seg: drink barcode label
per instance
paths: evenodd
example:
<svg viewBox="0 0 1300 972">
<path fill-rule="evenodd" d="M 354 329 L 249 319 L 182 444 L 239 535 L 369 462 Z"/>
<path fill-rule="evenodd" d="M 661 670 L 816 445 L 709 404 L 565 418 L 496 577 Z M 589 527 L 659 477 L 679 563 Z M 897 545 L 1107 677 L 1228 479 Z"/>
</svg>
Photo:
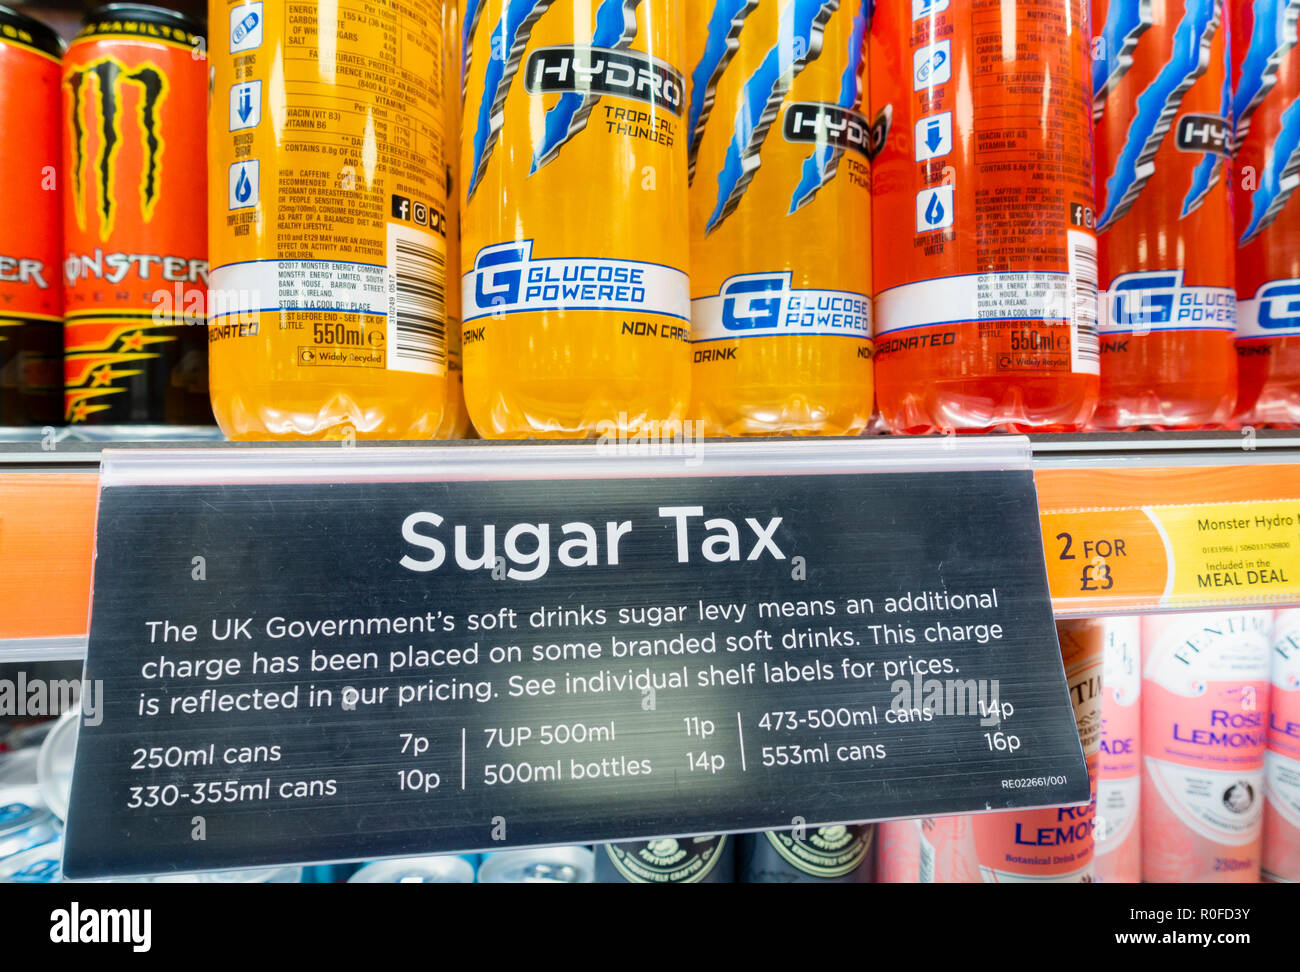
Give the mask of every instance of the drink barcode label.
<svg viewBox="0 0 1300 972">
<path fill-rule="evenodd" d="M 1070 231 L 1068 235 L 1069 256 L 1069 272 L 1073 305 L 1071 317 L 1072 330 L 1071 351 L 1071 372 L 1076 373 L 1099 374 L 1099 347 L 1097 323 L 1098 313 L 1098 271 L 1096 238 L 1090 233 Z"/>
<path fill-rule="evenodd" d="M 446 371 L 445 242 L 438 236 L 390 221 L 387 227 L 388 305 L 387 336 L 387 369 L 438 375 Z"/>
</svg>

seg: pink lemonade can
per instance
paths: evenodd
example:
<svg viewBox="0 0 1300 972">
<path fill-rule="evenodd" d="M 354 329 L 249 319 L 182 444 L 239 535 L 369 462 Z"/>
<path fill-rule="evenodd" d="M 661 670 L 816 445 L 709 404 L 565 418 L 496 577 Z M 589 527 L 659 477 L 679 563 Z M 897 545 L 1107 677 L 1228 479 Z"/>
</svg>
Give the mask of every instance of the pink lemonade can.
<svg viewBox="0 0 1300 972">
<path fill-rule="evenodd" d="M 1142 749 L 1143 763 L 1141 798 L 1143 881 L 1159 883 L 1248 883 L 1260 880 L 1264 792 L 1264 760 L 1269 702 L 1269 666 L 1273 611 L 1236 611 L 1152 616 L 1143 619 Z"/>
<path fill-rule="evenodd" d="M 968 815 L 921 819 L 920 831 L 920 883 L 978 883 L 982 882 L 976 850 L 973 823 L 975 817 Z"/>
<path fill-rule="evenodd" d="M 1097 795 L 1093 881 L 1099 883 L 1136 883 L 1141 881 L 1141 829 L 1140 822 L 1141 758 L 1141 618 L 1129 616 L 1103 618 L 1103 660 L 1101 730 Z"/>
<path fill-rule="evenodd" d="M 921 821 L 917 819 L 880 822 L 876 826 L 876 883 L 918 883 L 920 879 L 921 851 Z"/>
<path fill-rule="evenodd" d="M 1102 715 L 1104 627 L 1099 620 L 1057 622 L 1057 629 L 1068 688 L 1087 766 L 1092 797 L 1088 805 L 975 815 L 972 820 L 980 873 L 986 883 L 1028 882 L 1075 883 L 1092 881 L 1095 840 L 1095 818 Z"/>
<path fill-rule="evenodd" d="M 1268 742 L 1265 789 L 1263 875 L 1266 880 L 1285 882 L 1300 882 L 1300 609 L 1277 611 L 1271 654 L 1271 702 L 1268 726 Z"/>
</svg>

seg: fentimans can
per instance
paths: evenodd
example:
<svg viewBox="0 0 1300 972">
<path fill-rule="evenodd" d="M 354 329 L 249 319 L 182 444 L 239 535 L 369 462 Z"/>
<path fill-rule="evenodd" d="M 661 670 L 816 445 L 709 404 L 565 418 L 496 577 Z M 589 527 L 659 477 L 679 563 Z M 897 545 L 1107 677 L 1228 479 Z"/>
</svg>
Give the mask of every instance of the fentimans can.
<svg viewBox="0 0 1300 972">
<path fill-rule="evenodd" d="M 735 871 L 735 841 L 726 835 L 708 835 L 605 844 L 597 848 L 596 881 L 600 883 L 672 884 L 701 883 L 733 883 Z"/>
<path fill-rule="evenodd" d="M 812 828 L 798 835 L 795 831 L 771 831 L 742 835 L 738 840 L 737 872 L 741 883 L 871 883 L 873 876 L 872 852 L 875 829 L 870 823 Z"/>
</svg>

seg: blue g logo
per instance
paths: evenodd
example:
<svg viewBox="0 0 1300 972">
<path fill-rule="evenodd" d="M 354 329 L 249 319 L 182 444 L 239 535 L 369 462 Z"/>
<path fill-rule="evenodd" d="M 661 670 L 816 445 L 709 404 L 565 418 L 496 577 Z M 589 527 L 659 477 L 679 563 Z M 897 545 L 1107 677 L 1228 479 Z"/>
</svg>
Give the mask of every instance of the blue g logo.
<svg viewBox="0 0 1300 972">
<path fill-rule="evenodd" d="M 1275 330 L 1300 330 L 1300 280 L 1266 284 L 1258 293 L 1259 306 L 1258 323 L 1262 329 Z"/>
<path fill-rule="evenodd" d="M 771 275 L 752 275 L 733 278 L 725 283 L 719 295 L 723 298 L 722 311 L 722 325 L 727 330 L 748 330 L 779 327 L 781 310 L 788 280 L 789 273 Z"/>
<path fill-rule="evenodd" d="M 518 303 L 524 265 L 528 260 L 531 249 L 531 240 L 521 244 L 507 244 L 481 250 L 475 264 L 475 295 L 477 306 L 484 308 Z"/>
</svg>

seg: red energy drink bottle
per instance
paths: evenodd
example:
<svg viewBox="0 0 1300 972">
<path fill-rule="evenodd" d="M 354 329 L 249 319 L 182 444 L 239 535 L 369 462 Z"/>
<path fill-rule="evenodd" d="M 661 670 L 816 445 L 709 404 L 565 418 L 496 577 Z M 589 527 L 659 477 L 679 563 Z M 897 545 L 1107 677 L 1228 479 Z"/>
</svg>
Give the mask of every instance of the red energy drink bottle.
<svg viewBox="0 0 1300 972">
<path fill-rule="evenodd" d="M 1021 429 L 1069 430 L 1087 423 L 1097 398 L 1096 271 L 1088 100 L 1087 0 L 1020 0 L 998 4 L 977 0 L 893 0 L 876 5 L 869 55 L 873 117 L 880 149 L 873 162 L 876 388 L 879 411 L 892 431 Z"/>
<path fill-rule="evenodd" d="M 208 424 L 213 420 L 208 398 L 206 303 L 207 276 L 205 128 L 208 82 L 201 27 L 176 12 L 142 4 L 109 4 L 88 13 L 63 59 L 65 303 L 65 417 L 69 424 Z"/>
<path fill-rule="evenodd" d="M 1222 424 L 1231 415 L 1236 396 L 1237 366 L 1233 349 L 1236 315 L 1230 186 L 1225 163 L 1231 148 L 1231 91 L 1228 79 L 1229 31 L 1222 0 L 1094 0 L 1093 80 L 1100 273 L 1101 400 L 1094 421 L 1099 428 L 1179 428 Z"/>
<path fill-rule="evenodd" d="M 1237 349 L 1239 374 L 1237 412 L 1242 421 L 1273 426 L 1300 424 L 1300 201 L 1292 198 L 1300 181 L 1300 54 L 1297 25 L 1300 5 L 1291 0 L 1231 0 L 1233 49 L 1233 113 L 1235 129 L 1235 216 L 1238 313 Z"/>
<path fill-rule="evenodd" d="M 62 287 L 60 278 L 61 214 L 59 167 L 59 108 L 61 40 L 48 26 L 0 5 L 0 167 L 5 175 L 0 180 L 0 425 L 59 424 L 62 410 Z"/>
</svg>

